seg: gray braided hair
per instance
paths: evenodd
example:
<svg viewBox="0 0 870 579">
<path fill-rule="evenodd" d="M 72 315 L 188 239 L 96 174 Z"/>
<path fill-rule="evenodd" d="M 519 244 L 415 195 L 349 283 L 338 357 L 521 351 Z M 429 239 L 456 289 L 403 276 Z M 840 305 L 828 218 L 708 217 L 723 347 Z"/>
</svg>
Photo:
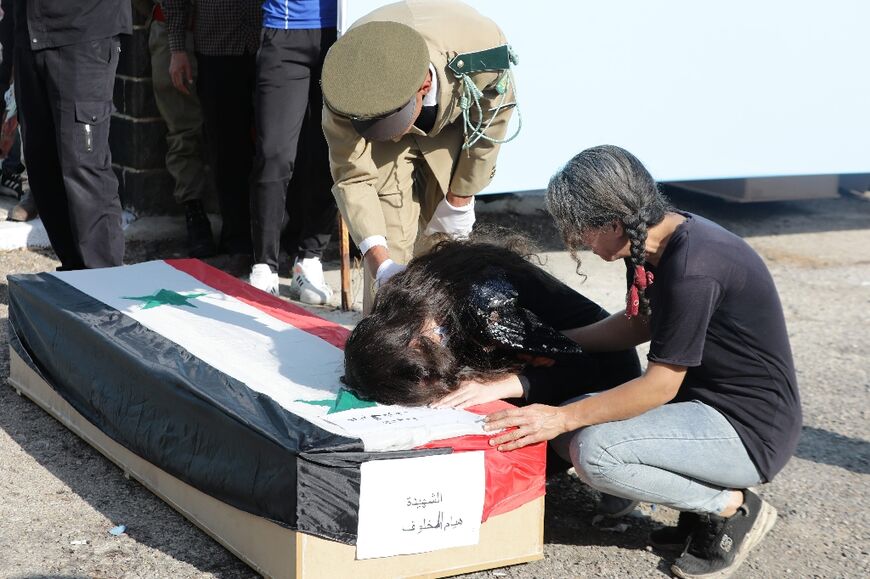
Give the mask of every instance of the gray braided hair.
<svg viewBox="0 0 870 579">
<path fill-rule="evenodd" d="M 583 233 L 591 229 L 602 227 L 616 220 L 621 222 L 630 241 L 631 255 L 626 261 L 633 271 L 636 266 L 643 266 L 646 258 L 645 246 L 648 228 L 661 222 L 671 208 L 667 199 L 660 191 L 655 181 L 647 170 L 635 156 L 620 147 L 609 145 L 602 145 L 584 150 L 571 159 L 550 181 L 546 196 L 547 206 L 562 234 L 567 246 L 579 263 L 576 252 L 582 245 L 580 240 Z M 649 315 L 650 306 L 644 290 L 640 290 L 640 314 Z"/>
</svg>

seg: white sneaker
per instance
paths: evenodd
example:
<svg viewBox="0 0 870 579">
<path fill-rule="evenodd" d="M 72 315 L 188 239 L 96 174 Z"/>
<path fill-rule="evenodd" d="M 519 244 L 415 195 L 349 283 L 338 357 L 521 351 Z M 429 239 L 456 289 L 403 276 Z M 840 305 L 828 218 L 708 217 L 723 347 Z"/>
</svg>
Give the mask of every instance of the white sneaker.
<svg viewBox="0 0 870 579">
<path fill-rule="evenodd" d="M 321 262 L 319 258 L 307 258 L 300 260 L 295 260 L 292 269 L 292 281 L 290 287 L 290 297 L 301 302 L 314 305 L 328 304 L 334 292 L 325 281 Z"/>
<path fill-rule="evenodd" d="M 247 282 L 256 288 L 276 296 L 279 295 L 279 277 L 277 273 L 273 272 L 268 264 L 258 263 L 253 266 Z"/>
</svg>

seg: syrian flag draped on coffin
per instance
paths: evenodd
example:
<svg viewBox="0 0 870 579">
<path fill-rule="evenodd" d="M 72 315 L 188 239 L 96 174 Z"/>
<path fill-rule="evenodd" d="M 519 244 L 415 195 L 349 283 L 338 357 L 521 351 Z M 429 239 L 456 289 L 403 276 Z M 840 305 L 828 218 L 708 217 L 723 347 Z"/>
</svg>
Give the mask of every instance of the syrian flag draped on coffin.
<svg viewBox="0 0 870 579">
<path fill-rule="evenodd" d="M 359 400 L 341 388 L 344 343 L 349 330 L 259 290 L 197 260 L 164 260 L 114 268 L 9 276 L 11 345 L 76 410 L 111 438 L 160 468 L 228 504 L 304 532 L 349 543 L 356 539 L 361 466 L 362 462 L 474 450 L 485 450 L 486 484 L 483 517 L 506 512 L 544 494 L 544 445 L 537 445 L 505 454 L 489 448 L 479 416 L 462 411 L 382 406 Z M 502 406 L 500 402 L 475 409 L 484 414 Z"/>
</svg>

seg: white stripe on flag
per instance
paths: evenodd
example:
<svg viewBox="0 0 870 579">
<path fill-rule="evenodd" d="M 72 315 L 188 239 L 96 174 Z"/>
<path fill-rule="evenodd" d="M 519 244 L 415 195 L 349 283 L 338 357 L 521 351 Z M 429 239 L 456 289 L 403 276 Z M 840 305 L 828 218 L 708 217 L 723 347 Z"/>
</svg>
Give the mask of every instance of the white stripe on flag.
<svg viewBox="0 0 870 579">
<path fill-rule="evenodd" d="M 208 365 L 241 382 L 254 391 L 267 395 L 287 410 L 330 432 L 362 439 L 367 450 L 408 448 L 434 440 L 467 434 L 482 434 L 478 417 L 471 415 L 459 425 L 446 420 L 442 411 L 427 409 L 399 409 L 416 417 L 401 428 L 386 424 L 376 432 L 334 419 L 341 414 L 326 416 L 329 407 L 298 402 L 334 400 L 341 385 L 339 379 L 343 372 L 343 351 L 315 336 L 211 287 L 161 260 L 122 267 L 53 273 L 57 278 L 120 312 L 185 349 Z M 156 295 L 161 289 L 184 295 L 205 294 L 189 299 L 190 305 L 161 305 L 144 309 L 146 301 L 127 298 Z"/>
</svg>

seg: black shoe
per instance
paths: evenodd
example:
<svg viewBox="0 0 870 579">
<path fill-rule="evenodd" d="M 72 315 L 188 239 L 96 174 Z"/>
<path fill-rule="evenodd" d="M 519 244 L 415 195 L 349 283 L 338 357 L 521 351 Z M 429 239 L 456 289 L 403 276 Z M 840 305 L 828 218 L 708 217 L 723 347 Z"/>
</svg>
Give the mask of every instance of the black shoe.
<svg viewBox="0 0 870 579">
<path fill-rule="evenodd" d="M 7 216 L 7 221 L 24 222 L 35 219 L 38 215 L 38 211 L 35 200 L 29 188 L 26 193 L 21 198 L 17 204 L 10 210 Z"/>
<path fill-rule="evenodd" d="M 755 547 L 773 526 L 777 516 L 775 508 L 750 491 L 745 489 L 743 503 L 734 515 L 728 518 L 710 515 L 708 523 L 693 536 L 686 552 L 676 560 L 670 569 L 676 576 L 685 579 L 722 579 L 731 576 L 743 562 L 751 549 Z"/>
<path fill-rule="evenodd" d="M 632 512 L 638 506 L 639 501 L 616 496 L 605 493 L 601 493 L 600 499 L 596 509 L 597 514 L 612 518 L 619 518 Z"/>
<path fill-rule="evenodd" d="M 190 201 L 185 203 L 187 236 L 188 252 L 190 257 L 197 258 L 203 258 L 213 256 L 216 252 L 216 248 L 210 222 L 200 201 Z"/>
<path fill-rule="evenodd" d="M 680 513 L 677 526 L 673 527 L 664 527 L 651 532 L 649 535 L 649 543 L 654 547 L 661 550 L 682 551 L 685 549 L 692 535 L 706 523 L 709 515 L 685 511 Z"/>
<path fill-rule="evenodd" d="M 21 173 L 14 173 L 3 169 L 5 170 L 0 171 L 0 194 L 20 199 L 23 194 L 23 179 Z"/>
</svg>

